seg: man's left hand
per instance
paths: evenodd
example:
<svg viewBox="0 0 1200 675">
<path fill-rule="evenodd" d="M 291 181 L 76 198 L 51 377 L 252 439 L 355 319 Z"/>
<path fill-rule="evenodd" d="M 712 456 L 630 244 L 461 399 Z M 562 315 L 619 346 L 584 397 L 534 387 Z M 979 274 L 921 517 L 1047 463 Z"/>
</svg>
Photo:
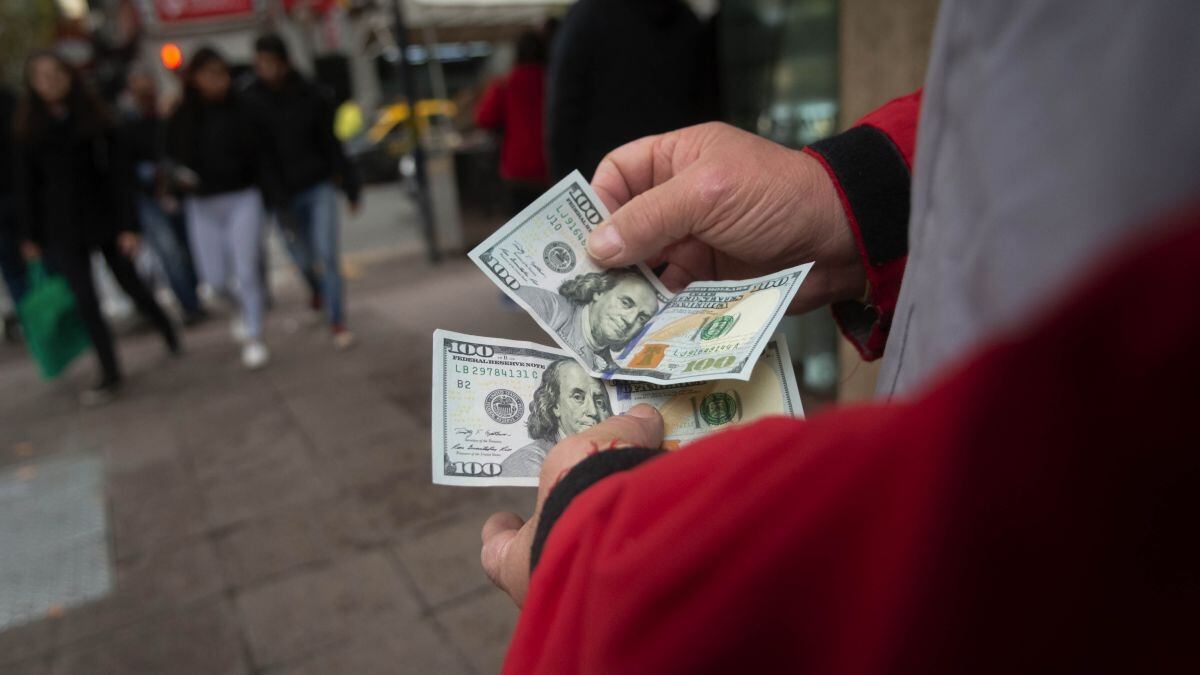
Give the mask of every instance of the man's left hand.
<svg viewBox="0 0 1200 675">
<path fill-rule="evenodd" d="M 615 448 L 628 447 L 659 448 L 663 440 L 663 420 L 658 411 L 650 405 L 640 404 L 624 414 L 611 417 L 591 428 L 562 440 L 550 450 L 541 468 L 537 500 L 533 515 L 526 521 L 516 514 L 508 512 L 495 513 L 485 523 L 482 530 L 481 562 L 488 577 L 511 597 L 519 607 L 523 604 L 529 585 L 531 548 L 544 502 L 556 484 L 571 468 L 590 455 Z"/>
</svg>

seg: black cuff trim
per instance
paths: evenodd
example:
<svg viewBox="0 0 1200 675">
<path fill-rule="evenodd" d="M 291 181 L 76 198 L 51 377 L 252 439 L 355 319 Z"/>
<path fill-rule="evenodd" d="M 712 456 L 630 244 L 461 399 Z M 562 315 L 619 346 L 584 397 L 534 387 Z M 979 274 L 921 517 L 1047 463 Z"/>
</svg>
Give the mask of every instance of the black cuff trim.
<svg viewBox="0 0 1200 675">
<path fill-rule="evenodd" d="M 911 191 L 911 174 L 902 154 L 887 135 L 875 127 L 863 124 L 809 146 L 824 158 L 833 171 L 853 213 L 870 265 L 881 266 L 908 254 L 908 225 Z"/>
<path fill-rule="evenodd" d="M 600 452 L 585 459 L 573 467 L 552 490 L 544 504 L 531 549 L 530 564 L 531 575 L 539 560 L 543 547 L 551 529 L 575 497 L 599 481 L 614 474 L 634 468 L 647 460 L 665 453 L 661 449 L 631 448 L 621 448 Z"/>
</svg>

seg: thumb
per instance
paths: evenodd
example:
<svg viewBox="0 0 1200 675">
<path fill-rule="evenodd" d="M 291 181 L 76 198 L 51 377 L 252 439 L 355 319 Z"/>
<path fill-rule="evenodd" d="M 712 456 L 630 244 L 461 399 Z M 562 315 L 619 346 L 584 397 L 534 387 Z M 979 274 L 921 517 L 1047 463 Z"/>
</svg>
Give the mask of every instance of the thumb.
<svg viewBox="0 0 1200 675">
<path fill-rule="evenodd" d="M 612 447 L 632 447 L 657 448 L 662 445 L 664 433 L 664 421 L 658 410 L 647 404 L 638 404 L 624 414 L 610 417 L 602 422 L 578 435 L 581 440 L 600 449 L 606 449 Z"/>
<path fill-rule="evenodd" d="M 485 523 L 481 533 L 482 542 L 481 555 L 481 563 L 487 576 L 499 587 L 509 593 L 513 593 L 507 570 L 511 563 L 510 559 L 513 549 L 512 544 L 517 538 L 524 521 L 514 513 L 506 512 L 494 513 Z"/>
<path fill-rule="evenodd" d="M 712 202 L 712 191 L 703 188 L 694 171 L 688 170 L 636 196 L 615 211 L 610 218 L 595 229 L 588 238 L 587 249 L 590 256 L 605 267 L 623 266 L 642 261 L 659 253 L 664 248 L 707 227 L 705 218 L 710 210 L 704 205 Z"/>
</svg>

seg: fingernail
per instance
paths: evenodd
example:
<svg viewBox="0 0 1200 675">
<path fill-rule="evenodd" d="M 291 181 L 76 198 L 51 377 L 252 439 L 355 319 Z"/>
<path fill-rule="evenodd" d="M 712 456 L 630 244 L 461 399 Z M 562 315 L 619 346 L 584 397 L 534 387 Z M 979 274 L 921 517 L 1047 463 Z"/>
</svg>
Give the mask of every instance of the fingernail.
<svg viewBox="0 0 1200 675">
<path fill-rule="evenodd" d="M 638 404 L 627 411 L 629 415 L 643 419 L 651 419 L 655 417 L 657 413 L 654 407 L 648 404 Z"/>
<path fill-rule="evenodd" d="M 617 228 L 606 222 L 602 224 L 588 236 L 587 248 L 590 255 L 595 258 L 600 259 L 610 258 L 620 252 L 623 247 L 623 242 Z"/>
</svg>

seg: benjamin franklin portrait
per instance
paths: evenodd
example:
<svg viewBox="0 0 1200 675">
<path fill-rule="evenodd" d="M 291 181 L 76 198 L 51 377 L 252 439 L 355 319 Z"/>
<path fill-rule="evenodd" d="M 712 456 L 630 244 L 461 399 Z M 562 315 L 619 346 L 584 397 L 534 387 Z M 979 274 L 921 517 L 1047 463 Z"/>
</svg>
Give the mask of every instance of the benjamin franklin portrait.
<svg viewBox="0 0 1200 675">
<path fill-rule="evenodd" d="M 517 450 L 501 463 L 501 476 L 536 477 L 549 450 L 561 439 L 589 428 L 612 415 L 611 405 L 602 383 L 589 375 L 574 359 L 564 358 L 551 363 L 542 376 L 541 382 L 533 394 L 527 426 L 529 436 L 534 441 Z"/>
<path fill-rule="evenodd" d="M 613 354 L 624 348 L 641 330 L 659 308 L 657 293 L 649 281 L 634 269 L 622 268 L 599 273 L 586 273 L 564 281 L 556 293 L 532 287 L 523 287 L 516 292 L 558 336 L 598 372 L 615 366 Z"/>
</svg>

